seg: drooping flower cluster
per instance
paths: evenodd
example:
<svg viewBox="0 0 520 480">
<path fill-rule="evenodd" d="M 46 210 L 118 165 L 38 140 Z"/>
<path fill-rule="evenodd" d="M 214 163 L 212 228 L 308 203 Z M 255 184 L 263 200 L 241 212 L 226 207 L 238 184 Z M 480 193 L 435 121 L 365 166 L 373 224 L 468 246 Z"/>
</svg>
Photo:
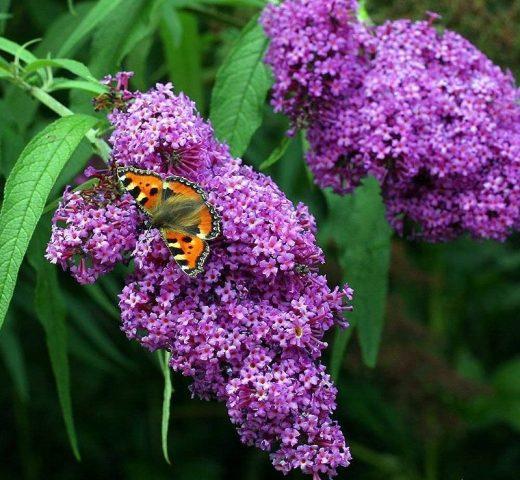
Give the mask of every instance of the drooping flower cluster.
<svg viewBox="0 0 520 480">
<path fill-rule="evenodd" d="M 365 59 L 358 54 L 367 35 L 363 26 L 354 21 L 358 7 L 357 0 L 292 0 L 284 2 L 279 6 L 270 3 L 263 12 L 262 21 L 265 30 L 272 42 L 264 60 L 273 68 L 276 80 L 273 90 L 273 105 L 277 111 L 283 111 L 296 123 L 303 124 L 325 103 L 334 102 L 336 98 L 350 95 L 351 91 L 358 87 L 357 82 L 364 69 Z"/>
<path fill-rule="evenodd" d="M 135 203 L 130 195 L 118 196 L 116 187 L 109 177 L 101 176 L 98 186 L 82 191 L 72 191 L 68 186 L 53 217 L 52 235 L 47 248 L 46 257 L 51 263 L 58 264 L 65 270 L 69 270 L 72 276 L 81 284 L 94 283 L 99 276 L 112 270 L 116 264 L 128 256 L 135 248 L 139 216 Z"/>
<path fill-rule="evenodd" d="M 191 180 L 196 180 L 208 193 L 210 202 L 221 212 L 223 227 L 222 237 L 211 243 L 211 256 L 202 275 L 194 279 L 185 276 L 171 259 L 171 255 L 158 235 L 152 239 L 141 237 L 135 251 L 135 273 L 123 291 L 120 302 L 124 331 L 150 349 L 163 348 L 171 351 L 171 368 L 193 378 L 192 392 L 203 398 L 217 398 L 226 402 L 230 416 L 244 442 L 272 452 L 274 466 L 284 472 L 300 467 L 305 473 L 334 475 L 337 467 L 348 465 L 350 455 L 339 426 L 329 417 L 335 406 L 335 389 L 318 360 L 323 348 L 322 334 L 336 323 L 342 323 L 343 303 L 350 298 L 351 290 L 330 290 L 324 277 L 309 271 L 322 261 L 322 253 L 315 243 L 315 224 L 306 207 L 300 204 L 295 208 L 269 178 L 255 172 L 231 157 L 227 147 L 214 141 L 211 127 L 194 112 L 194 105 L 185 96 L 174 96 L 169 85 L 159 85 L 153 91 L 139 95 L 126 112 L 115 112 L 111 118 L 116 128 L 112 138 L 115 156 L 121 164 L 150 168 L 163 173 L 180 172 Z M 201 151 L 194 176 L 192 156 L 194 151 Z M 135 135 L 135 125 L 139 125 L 139 133 Z"/>
<path fill-rule="evenodd" d="M 357 67 L 341 81 L 350 88 L 330 102 L 330 95 L 342 88 L 331 89 L 314 102 L 314 114 L 308 124 L 308 136 L 311 146 L 307 160 L 320 186 L 332 186 L 338 193 L 347 193 L 353 190 L 364 176 L 373 175 L 380 181 L 390 223 L 398 232 L 431 241 L 449 240 L 467 232 L 476 237 L 502 240 L 520 225 L 520 118 L 519 93 L 510 74 L 505 73 L 464 38 L 450 31 L 439 33 L 431 24 L 431 20 L 422 22 L 396 21 L 377 27 L 365 27 L 365 35 L 352 28 L 353 44 L 359 44 Z M 298 98 L 301 92 L 287 84 L 285 75 L 291 69 L 280 60 L 281 53 L 290 58 L 290 51 L 301 52 L 299 45 L 315 41 L 308 33 L 312 25 L 324 25 L 323 20 L 314 19 L 306 29 L 292 26 L 283 14 L 283 9 L 308 10 L 312 4 L 323 5 L 319 0 L 289 0 L 280 7 L 270 7 L 263 18 L 267 33 L 274 38 L 267 57 L 276 75 L 274 106 L 283 108 L 289 116 L 294 117 L 295 107 L 280 102 L 276 92 L 283 88 L 285 98 Z M 328 19 L 335 16 L 331 1 L 328 13 L 316 6 L 313 10 Z M 344 65 L 352 65 L 352 55 L 345 55 Z M 307 45 L 306 50 L 321 49 L 321 44 Z M 278 26 L 283 38 L 275 38 Z M 332 22 L 328 33 L 337 31 Z"/>
<path fill-rule="evenodd" d="M 274 467 L 285 473 L 298 468 L 317 479 L 335 476 L 337 467 L 349 465 L 350 454 L 339 425 L 331 417 L 335 404 L 336 390 L 319 359 L 324 348 L 323 334 L 334 325 L 347 326 L 343 316 L 353 295 L 349 287 L 330 289 L 316 268 L 323 260 L 323 254 L 315 242 L 316 225 L 303 203 L 295 207 L 269 178 L 252 170 L 230 155 L 228 147 L 215 141 L 211 126 L 200 118 L 193 103 L 183 95 L 174 95 L 169 85 L 160 85 L 146 93 L 136 93 L 124 110 L 115 110 L 109 117 L 115 128 L 111 140 L 116 165 L 150 169 L 165 175 L 176 173 L 200 184 L 222 216 L 222 235 L 210 243 L 211 251 L 202 274 L 194 278 L 186 276 L 173 260 L 157 230 L 139 233 L 133 254 L 135 268 L 120 296 L 123 331 L 151 350 L 165 349 L 171 352 L 171 368 L 193 379 L 192 393 L 204 399 L 216 398 L 226 403 L 231 421 L 235 424 L 243 442 L 270 452 Z M 143 222 L 133 210 L 134 222 Z"/>
</svg>

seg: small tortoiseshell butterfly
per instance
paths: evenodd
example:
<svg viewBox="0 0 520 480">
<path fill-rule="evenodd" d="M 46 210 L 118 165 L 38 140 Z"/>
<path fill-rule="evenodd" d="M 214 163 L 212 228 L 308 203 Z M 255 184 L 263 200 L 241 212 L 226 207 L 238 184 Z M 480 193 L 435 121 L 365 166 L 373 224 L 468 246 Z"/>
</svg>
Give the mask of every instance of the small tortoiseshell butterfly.
<svg viewBox="0 0 520 480">
<path fill-rule="evenodd" d="M 209 253 L 209 247 L 206 241 L 214 239 L 220 234 L 221 228 L 220 216 L 212 205 L 207 202 L 205 192 L 196 184 L 178 176 L 171 176 L 164 179 L 155 172 L 127 167 L 117 169 L 117 176 L 124 190 L 132 195 L 141 209 L 149 216 L 151 226 L 159 229 L 164 240 L 182 271 L 191 276 L 195 276 L 203 271 L 203 265 Z"/>
</svg>

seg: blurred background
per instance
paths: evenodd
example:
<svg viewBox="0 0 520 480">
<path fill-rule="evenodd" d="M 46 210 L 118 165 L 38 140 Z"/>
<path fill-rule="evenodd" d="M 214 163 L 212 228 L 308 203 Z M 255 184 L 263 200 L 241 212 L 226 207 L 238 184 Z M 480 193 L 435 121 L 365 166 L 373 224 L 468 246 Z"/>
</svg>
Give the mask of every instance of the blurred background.
<svg viewBox="0 0 520 480">
<path fill-rule="evenodd" d="M 462 479 L 511 480 L 520 478 L 520 239 L 517 235 L 504 244 L 463 240 L 442 245 L 429 245 L 393 239 L 389 296 L 379 358 L 375 369 L 363 365 L 355 335 L 350 341 L 340 370 L 337 416 L 350 443 L 355 462 L 337 478 L 372 480 L 427 480 Z M 271 466 L 266 453 L 242 446 L 222 404 L 190 399 L 187 380 L 174 374 L 169 447 L 172 466 L 164 461 L 161 449 L 161 424 L 163 377 L 155 356 L 125 339 L 118 326 L 117 294 L 121 289 L 126 268 L 122 267 L 92 286 L 81 287 L 63 273 L 59 279 L 67 309 L 73 411 L 82 459 L 77 463 L 68 444 L 42 328 L 31 305 L 34 287 L 34 271 L 24 262 L 6 324 L 0 335 L 0 478 L 41 479 L 97 478 L 207 480 L 235 479 L 262 480 L 282 478 Z M 261 1 L 164 2 L 172 15 L 156 15 L 153 0 L 124 0 L 71 56 L 86 64 L 97 78 L 122 69 L 136 71 L 131 87 L 144 90 L 158 81 L 169 81 L 192 97 L 206 116 L 216 70 L 243 26 L 258 12 Z M 406 17 L 420 20 L 428 10 L 442 14 L 439 24 L 463 34 L 499 64 L 520 75 L 520 0 L 369 0 L 366 8 L 374 22 Z M 31 48 L 39 56 L 54 55 L 96 2 L 45 0 L 0 0 L 0 34 L 21 44 L 40 38 Z M 17 89 L 2 82 L 0 105 L 0 187 L 26 142 L 55 116 Z M 331 220 L 323 195 L 309 180 L 299 142 L 292 142 L 283 158 L 268 171 L 291 199 L 307 202 L 321 227 Z M 245 156 L 245 161 L 257 167 L 279 143 L 289 125 L 266 104 L 264 121 Z M 58 197 L 64 185 L 73 181 L 91 156 L 87 145 L 81 144 L 50 197 Z M 350 277 L 338 267 L 336 246 L 326 235 L 319 239 L 328 256 L 324 270 L 334 285 Z M 88 93 L 60 91 L 55 96 L 75 112 L 93 113 Z M 296 472 L 289 479 L 304 478 Z"/>
</svg>

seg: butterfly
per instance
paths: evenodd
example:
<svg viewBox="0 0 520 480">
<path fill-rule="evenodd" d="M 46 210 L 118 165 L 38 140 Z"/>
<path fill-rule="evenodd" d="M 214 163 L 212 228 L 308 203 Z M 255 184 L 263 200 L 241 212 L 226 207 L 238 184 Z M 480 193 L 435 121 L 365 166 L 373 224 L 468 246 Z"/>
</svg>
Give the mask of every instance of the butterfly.
<svg viewBox="0 0 520 480">
<path fill-rule="evenodd" d="M 160 175 L 155 172 L 128 167 L 117 168 L 117 177 L 123 189 L 131 194 L 142 211 L 147 214 L 150 219 L 150 227 L 158 228 L 173 257 L 183 272 L 190 276 L 195 276 L 203 271 L 203 266 L 209 253 L 207 241 L 217 238 L 221 231 L 221 219 L 215 208 L 207 202 L 206 195 L 200 186 L 180 176 L 171 176 L 163 179 Z"/>
</svg>

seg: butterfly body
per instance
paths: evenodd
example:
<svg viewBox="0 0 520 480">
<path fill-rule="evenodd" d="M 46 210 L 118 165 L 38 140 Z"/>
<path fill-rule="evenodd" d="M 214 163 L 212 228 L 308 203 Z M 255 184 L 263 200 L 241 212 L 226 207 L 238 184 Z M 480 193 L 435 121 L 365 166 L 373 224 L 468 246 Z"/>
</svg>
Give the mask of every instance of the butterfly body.
<svg viewBox="0 0 520 480">
<path fill-rule="evenodd" d="M 155 209 L 150 212 L 151 216 L 151 225 L 156 228 L 179 229 L 188 233 L 195 235 L 197 234 L 198 223 L 200 212 L 204 205 L 202 201 L 187 199 L 180 197 L 171 197 L 158 205 Z"/>
<path fill-rule="evenodd" d="M 216 238 L 220 233 L 220 218 L 214 207 L 207 202 L 205 192 L 196 184 L 182 177 L 172 176 L 164 179 L 155 172 L 128 167 L 117 169 L 117 175 L 123 189 L 132 195 L 141 209 L 150 217 L 150 226 L 160 229 L 161 235 L 177 263 L 186 274 L 194 276 L 201 272 L 205 261 L 209 253 L 209 247 L 206 241 Z"/>
</svg>

